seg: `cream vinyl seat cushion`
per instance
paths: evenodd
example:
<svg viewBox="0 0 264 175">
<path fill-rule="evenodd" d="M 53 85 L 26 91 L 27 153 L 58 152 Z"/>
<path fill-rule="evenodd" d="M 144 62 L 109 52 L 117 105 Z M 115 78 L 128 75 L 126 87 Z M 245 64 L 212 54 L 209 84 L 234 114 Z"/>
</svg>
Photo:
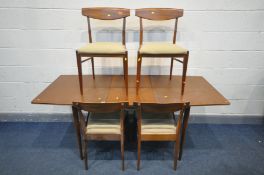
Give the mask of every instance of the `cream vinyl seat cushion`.
<svg viewBox="0 0 264 175">
<path fill-rule="evenodd" d="M 175 122 L 171 114 L 162 114 L 164 115 L 156 114 L 143 114 L 142 117 L 141 130 L 141 134 L 160 134 L 158 135 L 167 134 L 176 134 L 176 129 Z"/>
<path fill-rule="evenodd" d="M 177 45 L 172 43 L 162 42 L 145 42 L 147 43 L 143 43 L 139 51 L 140 53 L 145 54 L 186 54 L 188 50 L 181 47 Z"/>
<path fill-rule="evenodd" d="M 86 45 L 76 50 L 80 53 L 90 53 L 107 54 L 116 54 L 125 53 L 126 51 L 126 49 L 124 45 L 121 44 L 123 43 L 113 42 L 97 42 L 93 43 L 89 43 Z"/>
<path fill-rule="evenodd" d="M 119 113 L 116 113 L 112 114 L 93 114 L 89 117 L 88 124 L 86 128 L 86 134 L 121 134 L 120 127 L 121 129 L 120 122 L 120 117 Z"/>
</svg>

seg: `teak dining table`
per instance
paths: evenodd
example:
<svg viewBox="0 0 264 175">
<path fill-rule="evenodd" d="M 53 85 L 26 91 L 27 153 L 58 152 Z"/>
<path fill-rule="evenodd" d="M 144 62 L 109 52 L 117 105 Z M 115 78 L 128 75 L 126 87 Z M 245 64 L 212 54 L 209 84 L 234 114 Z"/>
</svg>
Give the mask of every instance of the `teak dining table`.
<svg viewBox="0 0 264 175">
<path fill-rule="evenodd" d="M 136 75 L 128 75 L 128 94 L 126 91 L 123 75 L 96 75 L 95 79 L 90 75 L 83 75 L 83 95 L 81 95 L 79 84 L 78 75 L 61 75 L 35 98 L 32 100 L 32 104 L 66 105 L 72 105 L 72 101 L 79 102 L 99 102 L 103 103 L 112 102 L 121 102 L 125 101 L 128 102 L 130 107 L 133 108 L 133 102 L 165 103 L 186 102 L 190 102 L 190 107 L 185 110 L 183 119 L 182 126 L 179 160 L 181 160 L 183 147 L 191 106 L 203 106 L 224 105 L 228 105 L 231 103 L 213 87 L 206 79 L 201 76 L 186 76 L 186 85 L 184 94 L 181 96 L 181 76 L 172 76 L 170 81 L 170 76 L 162 75 L 142 75 L 141 80 L 141 85 L 137 92 L 136 87 Z M 72 106 L 73 120 L 75 126 L 80 154 L 81 158 L 82 148 L 80 130 L 78 117 L 76 109 Z"/>
</svg>

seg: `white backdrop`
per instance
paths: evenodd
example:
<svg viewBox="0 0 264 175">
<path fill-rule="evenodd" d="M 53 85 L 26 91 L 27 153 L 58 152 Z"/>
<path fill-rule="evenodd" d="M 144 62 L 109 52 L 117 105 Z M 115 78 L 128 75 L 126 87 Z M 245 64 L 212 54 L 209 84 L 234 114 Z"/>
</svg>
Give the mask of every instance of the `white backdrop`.
<svg viewBox="0 0 264 175">
<path fill-rule="evenodd" d="M 123 7 L 133 9 L 147 7 L 172 7 L 185 9 L 184 16 L 179 20 L 177 42 L 190 50 L 190 55 L 187 75 L 199 75 L 203 76 L 232 102 L 230 106 L 198 107 L 192 109 L 192 114 L 203 114 L 238 115 L 242 116 L 251 115 L 264 116 L 264 0 L 146 0 L 142 1 L 136 0 L 57 0 L 0 0 L 0 113 L 69 113 L 71 108 L 63 106 L 34 105 L 30 104 L 31 100 L 61 74 L 77 74 L 75 49 L 87 42 L 86 19 L 81 14 L 81 7 L 102 6 Z M 129 51 L 129 74 L 135 74 L 136 64 L 136 53 L 138 46 L 138 32 L 139 22 L 133 11 L 127 22 L 127 47 Z M 120 41 L 121 22 L 117 21 L 112 23 L 92 21 L 95 40 L 100 41 Z M 161 40 L 171 41 L 173 27 L 172 22 L 152 23 L 147 22 L 145 27 L 147 31 L 144 36 L 146 41 Z M 143 74 L 168 74 L 170 59 L 149 59 L 143 61 Z M 122 74 L 122 60 L 96 59 L 95 63 L 96 69 L 96 74 L 106 73 Z M 86 73 L 90 73 L 90 64 L 86 64 Z M 174 74 L 179 73 L 180 67 L 174 70 Z"/>
</svg>

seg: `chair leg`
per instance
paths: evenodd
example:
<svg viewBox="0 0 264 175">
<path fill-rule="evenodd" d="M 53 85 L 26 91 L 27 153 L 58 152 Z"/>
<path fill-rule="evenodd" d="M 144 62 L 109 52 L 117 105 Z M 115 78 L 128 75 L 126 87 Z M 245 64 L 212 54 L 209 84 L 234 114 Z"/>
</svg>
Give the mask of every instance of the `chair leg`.
<svg viewBox="0 0 264 175">
<path fill-rule="evenodd" d="M 142 140 L 138 139 L 138 157 L 137 164 L 137 168 L 138 172 L 140 168 L 140 162 L 141 148 L 141 141 Z"/>
<path fill-rule="evenodd" d="M 73 124 L 74 122 L 76 132 L 77 140 L 78 143 L 80 156 L 81 160 L 83 160 L 83 155 L 82 142 L 80 130 L 80 124 L 79 122 L 77 109 L 73 106 L 72 105 L 73 120 Z"/>
<path fill-rule="evenodd" d="M 82 72 L 82 68 L 81 63 L 82 65 L 81 60 L 81 55 L 76 51 L 77 64 L 78 70 L 79 83 L 80 89 L 81 94 L 83 94 L 83 87 Z"/>
<path fill-rule="evenodd" d="M 187 53 L 184 57 L 183 62 L 183 66 L 182 81 L 181 93 L 183 96 L 185 87 L 186 81 L 186 76 L 188 61 L 189 55 L 189 51 L 187 51 Z"/>
<path fill-rule="evenodd" d="M 92 69 L 93 80 L 94 78 L 95 80 L 94 67 L 94 59 L 95 58 L 91 57 Z"/>
<path fill-rule="evenodd" d="M 123 57 L 123 76 L 125 81 L 126 77 L 126 73 L 125 60 L 127 58 Z"/>
<path fill-rule="evenodd" d="M 177 168 L 177 163 L 179 152 L 179 143 L 180 142 L 176 141 L 174 147 L 174 168 L 175 172 Z"/>
<path fill-rule="evenodd" d="M 174 59 L 172 56 L 171 61 L 170 74 L 170 79 L 171 81 L 173 68 Z"/>
<path fill-rule="evenodd" d="M 125 63 L 124 68 L 126 69 L 124 71 L 125 75 L 125 79 L 126 93 L 128 96 L 128 54 L 126 51 L 126 58 L 124 59 Z"/>
<path fill-rule="evenodd" d="M 186 130 L 188 125 L 188 121 L 190 114 L 190 107 L 189 107 L 185 109 L 183 122 L 183 126 L 181 134 L 180 145 L 179 156 L 178 160 L 181 160 L 183 151 L 183 147 L 185 140 Z"/>
<path fill-rule="evenodd" d="M 141 67 L 142 59 L 142 55 L 141 57 L 139 52 L 138 51 L 137 62 L 137 77 L 136 84 L 137 82 L 136 86 L 136 90 L 138 94 L 138 90 L 140 86 L 141 72 Z"/>
<path fill-rule="evenodd" d="M 83 158 L 84 157 L 85 170 L 88 170 L 88 161 L 87 148 L 87 141 L 85 140 L 83 141 L 84 145 L 83 144 L 84 152 Z"/>
<path fill-rule="evenodd" d="M 180 145 L 179 138 L 180 134 L 181 122 L 183 121 L 178 121 L 177 125 L 176 138 L 174 148 L 174 168 L 175 172 L 177 168 L 177 163 L 179 156 L 179 149 Z"/>
<path fill-rule="evenodd" d="M 122 164 L 122 171 L 124 171 L 124 135 L 122 135 L 121 138 L 121 150 Z"/>
</svg>

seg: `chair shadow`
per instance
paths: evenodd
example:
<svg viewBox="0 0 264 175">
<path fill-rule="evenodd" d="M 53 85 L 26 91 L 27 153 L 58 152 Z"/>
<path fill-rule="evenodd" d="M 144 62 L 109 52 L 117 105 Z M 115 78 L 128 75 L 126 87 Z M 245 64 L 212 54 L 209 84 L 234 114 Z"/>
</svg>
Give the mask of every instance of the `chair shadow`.
<svg viewBox="0 0 264 175">
<path fill-rule="evenodd" d="M 143 42 L 172 42 L 172 38 L 173 31 L 168 27 L 167 29 L 166 27 L 154 26 L 155 27 L 151 26 L 153 27 L 145 27 L 144 29 L 143 38 Z M 139 42 L 139 31 L 134 31 L 133 34 L 133 42 Z"/>
<path fill-rule="evenodd" d="M 184 149 L 188 149 L 205 150 L 210 150 L 223 149 L 222 143 L 218 140 L 218 137 L 210 127 L 208 124 L 189 124 L 189 125 L 186 132 L 186 138 L 184 146 Z"/>
<path fill-rule="evenodd" d="M 65 122 L 47 122 L 43 127 L 40 132 L 38 137 L 33 141 L 32 146 L 32 147 L 45 149 L 46 148 L 51 148 L 55 149 L 60 148 L 66 148 L 70 149 L 75 148 L 78 146 L 76 144 L 77 142 L 75 130 L 73 126 L 73 123 Z"/>
<path fill-rule="evenodd" d="M 122 30 L 121 30 L 117 28 L 111 27 L 112 28 L 108 27 L 109 28 L 104 28 L 97 31 L 95 36 L 97 37 L 95 38 L 97 42 L 122 42 Z"/>
<path fill-rule="evenodd" d="M 144 42 L 154 42 L 152 41 L 172 42 L 173 31 L 168 27 L 154 26 L 150 26 L 152 27 L 146 27 L 144 28 L 143 39 Z M 101 28 L 96 30 L 95 34 L 93 36 L 93 41 L 96 42 L 122 42 L 122 30 L 119 28 L 111 27 L 107 27 L 105 28 Z M 139 32 L 134 30 L 126 30 L 126 41 L 129 42 L 139 42 Z M 87 32 L 83 32 L 81 37 L 81 41 L 84 42 L 89 42 L 85 39 L 87 38 Z"/>
</svg>

